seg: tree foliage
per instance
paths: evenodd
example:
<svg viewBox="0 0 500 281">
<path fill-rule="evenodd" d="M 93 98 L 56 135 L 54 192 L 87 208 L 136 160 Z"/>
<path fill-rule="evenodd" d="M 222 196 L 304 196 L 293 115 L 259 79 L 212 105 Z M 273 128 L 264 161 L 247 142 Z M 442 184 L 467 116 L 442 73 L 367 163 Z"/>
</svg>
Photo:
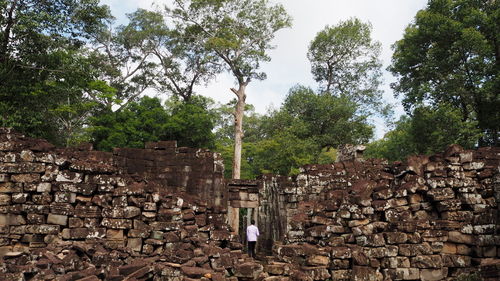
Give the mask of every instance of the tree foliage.
<svg viewBox="0 0 500 281">
<path fill-rule="evenodd" d="M 414 108 L 424 102 L 439 106 L 443 104 L 448 104 L 460 110 L 462 120 L 476 121 L 479 128 L 486 133 L 480 143 L 498 145 L 499 139 L 500 113 L 498 109 L 500 105 L 500 44 L 499 40 L 500 20 L 500 6 L 498 1 L 460 0 L 430 0 L 426 8 L 418 12 L 413 23 L 406 28 L 403 39 L 399 40 L 394 46 L 395 51 L 390 69 L 400 79 L 392 85 L 396 93 L 402 95 L 404 106 L 409 114 Z"/>
<path fill-rule="evenodd" d="M 366 153 L 370 157 L 381 158 L 385 158 L 392 161 L 399 160 L 404 160 L 408 155 L 423 154 L 429 155 L 443 151 L 449 144 L 458 144 L 468 149 L 473 148 L 476 144 L 477 139 L 481 136 L 481 132 L 477 127 L 477 122 L 466 121 L 462 120 L 461 112 L 452 106 L 446 105 L 442 105 L 437 107 L 422 106 L 415 108 L 412 117 L 404 116 L 396 123 L 395 129 L 387 133 L 383 139 L 371 143 L 368 147 Z"/>
<path fill-rule="evenodd" d="M 179 102 L 179 100 L 171 100 L 167 102 L 167 106 L 163 106 L 158 98 L 152 98 L 145 96 L 138 101 L 130 103 L 120 111 L 110 111 L 106 114 L 102 114 L 92 119 L 92 123 L 89 129 L 90 138 L 97 149 L 108 151 L 116 147 L 128 147 L 143 148 L 145 143 L 149 141 L 170 140 L 176 140 L 179 146 L 199 147 L 214 148 L 214 134 L 211 132 L 214 127 L 214 115 L 207 108 L 209 100 L 199 97 L 194 97 L 190 103 Z"/>
<path fill-rule="evenodd" d="M 320 85 L 321 91 L 330 93 L 335 96 L 349 98 L 354 102 L 368 109 L 374 109 L 380 112 L 384 110 L 381 99 L 381 92 L 379 89 L 381 82 L 381 63 L 379 59 L 381 47 L 380 43 L 372 40 L 371 35 L 371 25 L 368 23 L 363 23 L 358 19 L 354 18 L 346 21 L 341 21 L 338 25 L 332 26 L 327 26 L 321 31 L 316 36 L 310 44 L 307 55 L 311 63 L 311 70 L 314 78 Z"/>
<path fill-rule="evenodd" d="M 69 0 L 41 1 L 17 0 L 15 1 L 0 1 L 0 126 L 12 127 L 31 136 L 46 138 L 57 144 L 69 144 L 71 137 L 70 133 L 76 131 L 80 125 L 82 116 L 86 116 L 95 109 L 88 97 L 91 93 L 102 94 L 95 86 L 98 74 L 91 64 L 91 59 L 84 47 L 91 35 L 101 28 L 109 15 L 108 8 L 99 5 L 98 1 L 90 0 L 79 1 Z"/>
<path fill-rule="evenodd" d="M 336 97 L 327 93 L 317 94 L 312 89 L 302 86 L 296 86 L 291 89 L 281 107 L 262 116 L 257 114 L 247 114 L 245 128 L 245 142 L 242 155 L 242 177 L 251 178 L 264 173 L 276 173 L 287 175 L 298 173 L 300 166 L 310 163 L 332 163 L 335 159 L 331 152 L 339 145 L 345 143 L 366 143 L 371 137 L 374 129 L 367 123 L 366 116 L 359 113 L 357 105 L 344 97 Z M 232 139 L 225 134 L 215 134 L 226 137 L 218 140 L 218 150 L 223 152 L 225 162 L 232 161 L 232 157 L 227 156 L 227 147 L 232 144 Z M 230 124 L 220 128 L 227 132 L 224 128 Z"/>
</svg>

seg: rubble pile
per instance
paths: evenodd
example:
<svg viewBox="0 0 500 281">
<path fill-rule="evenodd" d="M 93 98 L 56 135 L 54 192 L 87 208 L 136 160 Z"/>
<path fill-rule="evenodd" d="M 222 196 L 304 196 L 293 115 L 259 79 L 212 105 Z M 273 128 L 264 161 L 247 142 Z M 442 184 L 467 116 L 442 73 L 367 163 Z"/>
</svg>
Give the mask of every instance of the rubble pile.
<svg viewBox="0 0 500 281">
<path fill-rule="evenodd" d="M 232 235 L 225 222 L 226 202 L 221 200 L 225 194 L 222 176 L 223 170 L 217 156 L 206 151 L 175 147 L 171 142 L 149 143 L 147 149 L 118 149 L 111 153 L 92 151 L 88 146 L 75 149 L 56 149 L 45 141 L 27 138 L 8 129 L 0 129 L 0 257 L 4 260 L 0 264 L 0 280 L 230 280 L 251 280 L 262 272 L 262 266 L 247 258 L 237 237 Z"/>
<path fill-rule="evenodd" d="M 354 160 L 325 165 L 306 165 L 301 174 L 293 178 L 266 175 L 260 194 L 259 221 L 264 236 L 263 251 L 273 244 L 273 254 L 281 261 L 300 266 L 306 280 L 456 280 L 458 276 L 475 272 L 481 267 L 483 280 L 500 280 L 500 237 L 498 204 L 500 200 L 500 148 L 481 148 L 476 151 L 467 151 L 453 144 L 442 154 L 431 156 L 417 156 L 409 158 L 406 163 L 395 163 L 391 165 L 381 160 Z"/>
</svg>

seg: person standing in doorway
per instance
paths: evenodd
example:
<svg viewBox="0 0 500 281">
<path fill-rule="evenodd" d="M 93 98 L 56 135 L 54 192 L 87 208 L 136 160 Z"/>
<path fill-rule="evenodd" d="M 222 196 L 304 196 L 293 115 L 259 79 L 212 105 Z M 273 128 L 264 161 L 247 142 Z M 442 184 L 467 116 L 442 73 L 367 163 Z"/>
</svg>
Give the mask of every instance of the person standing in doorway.
<svg viewBox="0 0 500 281">
<path fill-rule="evenodd" d="M 248 244 L 248 255 L 253 258 L 256 258 L 255 252 L 255 248 L 257 240 L 257 238 L 260 234 L 258 229 L 255 225 L 255 220 L 251 220 L 251 225 L 248 226 L 246 231 Z"/>
</svg>

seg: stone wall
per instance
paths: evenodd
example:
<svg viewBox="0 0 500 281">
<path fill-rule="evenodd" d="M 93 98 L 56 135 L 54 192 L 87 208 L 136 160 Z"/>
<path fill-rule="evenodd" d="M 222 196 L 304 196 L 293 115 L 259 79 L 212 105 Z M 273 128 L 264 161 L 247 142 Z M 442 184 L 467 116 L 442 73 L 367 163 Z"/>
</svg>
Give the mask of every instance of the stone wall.
<svg viewBox="0 0 500 281">
<path fill-rule="evenodd" d="M 0 280 L 189 280 L 193 278 L 205 280 L 235 280 L 248 278 L 262 273 L 262 266 L 246 259 L 237 236 L 232 234 L 226 223 L 227 192 L 223 178 L 223 165 L 218 155 L 205 150 L 176 147 L 174 142 L 147 143 L 147 149 L 117 149 L 112 153 L 92 151 L 88 145 L 72 149 L 57 149 L 45 141 L 27 138 L 8 129 L 0 129 L 0 260 Z"/>
<path fill-rule="evenodd" d="M 406 163 L 395 163 L 391 165 L 381 160 L 348 161 L 327 165 L 306 165 L 298 176 L 291 178 L 268 175 L 264 177 L 263 187 L 260 191 L 259 225 L 264 236 L 261 251 L 273 248 L 273 253 L 280 261 L 298 265 L 309 280 L 435 280 L 454 280 L 461 274 L 475 272 L 482 266 L 483 277 L 490 280 L 499 280 L 498 259 L 500 255 L 500 228 L 498 206 L 500 199 L 500 148 L 482 148 L 476 151 L 466 151 L 457 146 L 451 146 L 442 155 L 410 157 Z"/>
<path fill-rule="evenodd" d="M 27 138 L 8 129 L 0 129 L 0 267 L 0 280 L 77 280 L 84 281 L 107 280 L 263 280 L 267 281 L 312 280 L 453 280 L 462 273 L 475 272 L 479 267 L 485 280 L 500 280 L 500 237 L 498 204 L 500 200 L 500 148 L 483 148 L 476 151 L 465 151 L 457 146 L 451 146 L 442 155 L 412 157 L 405 163 L 389 164 L 381 160 L 358 160 L 340 162 L 329 165 L 309 165 L 304 167 L 302 173 L 292 178 L 267 175 L 260 181 L 224 181 L 222 161 L 218 155 L 205 150 L 176 147 L 175 142 L 148 143 L 145 149 L 116 149 L 111 153 L 92 151 L 90 145 L 69 149 L 57 149 L 45 141 Z M 227 209 L 258 207 L 258 223 L 261 231 L 260 252 L 270 254 L 259 263 L 246 256 L 239 238 L 227 224 Z"/>
</svg>

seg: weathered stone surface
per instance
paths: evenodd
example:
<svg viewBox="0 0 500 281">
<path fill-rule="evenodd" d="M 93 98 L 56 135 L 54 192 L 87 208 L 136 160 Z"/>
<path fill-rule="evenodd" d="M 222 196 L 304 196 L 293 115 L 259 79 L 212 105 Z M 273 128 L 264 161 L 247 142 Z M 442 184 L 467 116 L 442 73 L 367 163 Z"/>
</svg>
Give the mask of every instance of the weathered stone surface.
<svg viewBox="0 0 500 281">
<path fill-rule="evenodd" d="M 431 281 L 442 280 L 446 278 L 448 274 L 448 268 L 444 267 L 446 268 L 434 269 L 421 269 L 420 272 L 420 280 L 425 281 Z"/>
<path fill-rule="evenodd" d="M 363 266 L 353 266 L 352 271 L 352 275 L 351 280 L 356 281 L 380 281 L 383 279 L 381 274 L 375 268 Z"/>
<path fill-rule="evenodd" d="M 47 218 L 47 223 L 50 224 L 55 224 L 59 225 L 66 226 L 68 221 L 68 216 L 65 215 L 49 214 Z"/>
</svg>

